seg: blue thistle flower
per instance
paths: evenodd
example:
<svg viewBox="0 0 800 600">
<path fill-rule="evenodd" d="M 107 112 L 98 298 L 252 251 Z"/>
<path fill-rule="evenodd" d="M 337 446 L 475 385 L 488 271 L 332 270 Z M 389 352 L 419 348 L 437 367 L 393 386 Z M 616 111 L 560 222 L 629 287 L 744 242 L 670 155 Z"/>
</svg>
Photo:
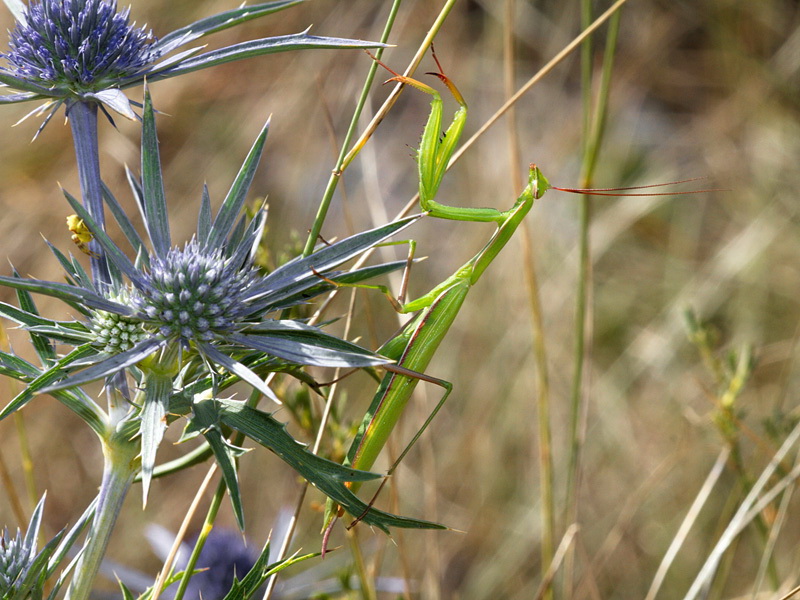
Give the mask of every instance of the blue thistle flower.
<svg viewBox="0 0 800 600">
<path fill-rule="evenodd" d="M 129 8 L 118 13 L 116 0 L 43 0 L 29 4 L 24 22 L 19 22 L 10 34 L 9 51 L 0 55 L 8 61 L 8 73 L 50 88 L 66 86 L 77 92 L 96 92 L 115 85 L 120 80 L 134 75 L 161 56 L 161 51 L 154 47 L 155 40 L 151 31 L 136 27 L 129 20 Z"/>
<path fill-rule="evenodd" d="M 7 2 L 18 22 L 10 34 L 8 51 L 0 54 L 6 65 L 0 65 L 0 85 L 17 91 L 0 96 L 0 105 L 44 99 L 44 104 L 27 115 L 46 115 L 39 132 L 63 103 L 82 102 L 99 105 L 109 117 L 108 109 L 130 118 L 136 118 L 131 103 L 121 90 L 140 84 L 147 78 L 150 82 L 253 56 L 297 49 L 322 48 L 375 48 L 383 44 L 338 38 L 312 36 L 306 31 L 296 34 L 253 40 L 205 52 L 203 46 L 175 51 L 204 36 L 298 4 L 304 0 L 277 0 L 251 6 L 243 6 L 208 17 L 169 33 L 158 39 L 148 29 L 136 27 L 130 20 L 129 9 L 118 11 L 116 0 L 31 0 L 26 6 L 19 0 Z"/>
<path fill-rule="evenodd" d="M 109 208 L 132 245 L 135 263 L 112 241 L 81 203 L 65 191 L 65 196 L 108 258 L 110 282 L 98 287 L 74 261 L 52 248 L 69 275 L 70 284 L 0 276 L 0 284 L 26 292 L 36 292 L 60 298 L 85 313 L 90 323 L 52 321 L 0 303 L 0 313 L 20 323 L 49 348 L 43 359 L 48 369 L 34 376 L 24 393 L 0 412 L 0 418 L 24 406 L 37 393 L 78 394 L 80 384 L 122 375 L 131 367 L 138 391 L 133 418 L 142 436 L 141 463 L 145 497 L 155 465 L 155 455 L 166 427 L 167 415 L 191 412 L 192 431 L 214 439 L 215 454 L 225 470 L 239 450 L 216 438 L 221 411 L 229 411 L 235 417 L 242 410 L 234 404 L 223 405 L 216 392 L 240 379 L 276 402 L 280 401 L 265 382 L 263 373 L 298 366 L 358 368 L 385 364 L 387 359 L 301 321 L 279 318 L 278 313 L 333 288 L 336 282 L 355 283 L 405 266 L 406 260 L 345 272 L 334 269 L 414 222 L 417 215 L 356 235 L 289 262 L 263 276 L 253 264 L 267 218 L 263 207 L 249 220 L 239 218 L 266 140 L 268 122 L 252 147 L 216 216 L 212 218 L 209 194 L 204 189 L 196 236 L 182 247 L 173 246 L 170 235 L 152 102 L 146 89 L 143 116 L 142 181 L 128 175 L 143 217 L 151 251 L 110 192 L 105 195 Z M 343 503 L 358 501 L 338 480 L 319 483 Z M 51 342 L 71 343 L 76 349 L 58 361 L 54 355 Z M 95 406 L 80 395 L 63 400 L 86 416 L 86 405 Z M 279 454 L 301 472 L 306 465 L 294 459 L 283 440 Z M 263 435 L 263 430 L 250 432 L 261 439 L 288 435 L 281 429 Z M 188 397 L 190 408 L 184 410 L 170 405 Z M 227 479 L 229 489 L 235 488 L 235 481 Z M 213 402 L 205 402 L 210 389 Z M 310 480 L 319 473 L 307 472 Z"/>
<path fill-rule="evenodd" d="M 166 338 L 179 338 L 185 345 L 194 340 L 206 342 L 234 333 L 249 316 L 248 291 L 257 285 L 257 271 L 250 265 L 238 265 L 219 249 L 207 251 L 194 239 L 182 248 L 172 247 L 163 258 L 154 257 L 133 302 L 143 320 L 147 319 Z"/>
<path fill-rule="evenodd" d="M 111 355 L 120 353 L 131 349 L 147 338 L 148 333 L 139 320 L 119 315 L 115 313 L 102 310 L 98 310 L 93 313 L 91 320 L 91 329 L 94 335 L 92 342 L 100 348 L 103 353 Z M 121 300 L 125 302 L 124 298 L 116 300 Z"/>
<path fill-rule="evenodd" d="M 98 287 L 61 254 L 74 286 L 14 277 L 0 277 L 0 284 L 59 297 L 88 309 L 93 323 L 80 331 L 72 325 L 71 336 L 103 350 L 81 358 L 71 366 L 85 369 L 39 391 L 52 392 L 106 377 L 143 361 L 177 368 L 178 355 L 200 356 L 206 365 L 216 365 L 244 380 L 277 401 L 270 389 L 245 364 L 248 353 L 261 357 L 266 353 L 294 364 L 339 367 L 362 367 L 386 363 L 385 359 L 298 321 L 274 319 L 267 315 L 302 302 L 330 288 L 340 273 L 331 270 L 413 222 L 417 216 L 369 231 L 325 248 L 307 258 L 293 261 L 263 277 L 253 264 L 266 221 L 266 210 L 260 209 L 250 221 L 238 220 L 266 140 L 269 123 L 263 128 L 215 218 L 211 219 L 210 197 L 204 192 L 196 236 L 182 247 L 171 245 L 152 102 L 146 91 L 142 143 L 142 182 L 128 175 L 145 222 L 152 248 L 150 252 L 110 193 L 106 198 L 138 257 L 135 265 L 111 240 L 83 206 L 65 190 L 65 196 L 109 259 L 111 285 Z M 361 270 L 361 278 L 400 267 L 401 262 Z M 207 373 L 216 377 L 215 367 Z M 359 279 L 350 273 L 348 281 Z M 59 341 L 65 341 L 63 327 Z"/>
</svg>

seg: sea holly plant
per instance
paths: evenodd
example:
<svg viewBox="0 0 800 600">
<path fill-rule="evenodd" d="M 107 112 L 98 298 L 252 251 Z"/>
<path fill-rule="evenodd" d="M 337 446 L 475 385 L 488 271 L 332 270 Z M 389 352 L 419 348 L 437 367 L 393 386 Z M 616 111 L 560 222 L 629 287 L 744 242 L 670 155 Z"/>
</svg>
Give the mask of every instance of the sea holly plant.
<svg viewBox="0 0 800 600">
<path fill-rule="evenodd" d="M 65 528 L 47 542 L 41 550 L 37 550 L 44 509 L 45 497 L 43 496 L 33 511 L 30 522 L 24 535 L 18 528 L 15 537 L 6 529 L 0 532 L 0 598 L 7 600 L 40 600 L 45 597 L 45 583 L 67 557 L 70 550 L 91 518 L 95 507 L 93 502 L 69 532 Z M 57 596 L 72 565 L 69 565 L 49 591 L 48 600 Z"/>
<path fill-rule="evenodd" d="M 98 143 L 98 109 L 111 119 L 111 112 L 136 119 L 131 102 L 122 90 L 140 84 L 146 79 L 151 82 L 254 56 L 298 49 L 376 47 L 382 44 L 337 38 L 312 36 L 306 31 L 296 34 L 253 40 L 207 51 L 201 46 L 185 47 L 207 35 L 298 4 L 303 0 L 280 0 L 232 9 L 179 28 L 157 39 L 152 32 L 131 22 L 128 10 L 118 11 L 116 0 L 32 0 L 27 5 L 18 0 L 3 0 L 16 18 L 16 27 L 11 31 L 8 51 L 0 54 L 6 64 L 0 66 L 0 85 L 14 91 L 0 96 L 0 105 L 38 100 L 42 103 L 28 115 L 44 116 L 37 135 L 63 104 L 71 126 L 84 205 L 99 225 L 105 225 Z M 108 265 L 101 247 L 93 242 L 89 244 L 93 278 L 99 286 L 109 282 Z"/>
<path fill-rule="evenodd" d="M 372 508 L 356 497 L 345 483 L 374 479 L 380 476 L 340 465 L 311 454 L 286 432 L 284 425 L 254 405 L 219 395 L 241 380 L 253 387 L 252 399 L 262 396 L 280 402 L 265 381 L 267 374 L 281 370 L 308 382 L 302 366 L 359 368 L 386 364 L 388 359 L 299 320 L 281 318 L 282 312 L 344 282 L 351 284 L 405 266 L 404 260 L 342 272 L 336 269 L 418 220 L 415 215 L 324 246 L 310 256 L 297 258 L 263 276 L 253 263 L 265 227 L 266 209 L 260 209 L 250 218 L 240 216 L 267 138 L 268 122 L 260 133 L 216 214 L 212 216 L 211 199 L 204 189 L 195 237 L 180 246 L 172 244 L 159 154 L 154 110 L 149 92 L 145 91 L 141 152 L 141 179 L 129 172 L 132 193 L 138 205 L 148 235 L 140 236 L 133 222 L 107 188 L 104 198 L 131 247 L 128 253 L 118 246 L 80 202 L 65 191 L 65 197 L 108 259 L 108 282 L 101 285 L 90 277 L 75 258 L 49 246 L 65 270 L 67 284 L 20 277 L 17 273 L 0 277 L 0 284 L 16 289 L 20 307 L 0 303 L 0 313 L 28 330 L 41 364 L 36 365 L 8 352 L 0 353 L 0 371 L 28 384 L 0 413 L 0 419 L 16 411 L 44 392 L 51 394 L 88 423 L 102 441 L 106 462 L 95 519 L 69 597 L 85 599 L 105 550 L 117 513 L 135 475 L 141 471 L 145 499 L 155 467 L 157 450 L 168 422 L 186 417 L 186 437 L 202 436 L 219 464 L 240 527 L 245 527 L 235 461 L 244 451 L 225 437 L 232 429 L 274 452 L 334 501 L 384 531 L 391 527 L 440 527 L 427 522 L 395 516 Z M 72 320 L 51 320 L 39 315 L 31 293 L 53 296 L 69 304 L 79 316 Z M 105 412 L 81 386 L 96 381 L 105 381 L 110 403 Z M 65 346 L 72 349 L 62 355 L 56 351 Z"/>
<path fill-rule="evenodd" d="M 8 63 L 0 68 L 0 82 L 15 92 L 0 97 L 1 104 L 35 101 L 45 101 L 34 113 L 44 115 L 48 121 L 63 103 L 68 107 L 77 102 L 88 102 L 130 118 L 136 118 L 131 103 L 122 90 L 142 83 L 146 78 L 150 81 L 165 79 L 244 58 L 296 49 L 374 47 L 380 44 L 330 37 L 313 36 L 306 31 L 295 34 L 253 40 L 206 52 L 204 46 L 184 47 L 205 36 L 299 4 L 304 0 L 280 0 L 232 9 L 187 25 L 158 38 L 149 30 L 130 22 L 130 9 L 118 10 L 116 0 L 33 0 L 26 5 L 19 0 L 4 0 L 16 19 L 16 27 L 11 31 L 8 51 L 0 54 Z"/>
</svg>

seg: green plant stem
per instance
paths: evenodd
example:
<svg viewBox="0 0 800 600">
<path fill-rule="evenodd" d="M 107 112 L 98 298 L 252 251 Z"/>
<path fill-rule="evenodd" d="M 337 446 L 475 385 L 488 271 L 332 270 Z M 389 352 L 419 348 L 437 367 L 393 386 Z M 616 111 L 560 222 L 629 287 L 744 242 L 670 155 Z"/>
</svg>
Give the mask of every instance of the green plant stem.
<svg viewBox="0 0 800 600">
<path fill-rule="evenodd" d="M 87 541 L 77 567 L 75 576 L 67 593 L 66 600 L 85 600 L 89 598 L 93 583 L 102 561 L 114 526 L 138 466 L 137 456 L 139 452 L 139 441 L 131 441 L 129 432 L 120 432 L 111 435 L 103 444 L 104 454 L 104 473 L 98 496 L 98 503 Z"/>
<path fill-rule="evenodd" d="M 335 167 L 332 172 L 322 198 L 303 251 L 303 256 L 307 256 L 312 253 L 327 214 L 331 202 L 344 168 L 345 157 L 367 99 L 379 65 L 374 61 L 371 65 L 339 153 Z M 390 34 L 402 0 L 394 0 L 381 37 L 380 42 L 386 43 Z M 384 48 L 378 48 L 375 53 L 378 60 L 382 57 Z"/>
<path fill-rule="evenodd" d="M 747 472 L 744 459 L 742 458 L 741 447 L 738 440 L 735 436 L 728 435 L 727 442 L 731 450 L 730 461 L 744 493 L 745 494 L 751 490 L 754 482 Z M 756 543 L 762 546 L 756 549 L 762 552 L 767 545 L 770 533 L 770 526 L 767 522 L 762 512 L 753 521 L 758 534 Z M 775 561 L 773 556 L 768 559 L 766 565 L 767 573 L 774 590 L 780 588 L 780 578 Z M 722 434 L 727 433 L 720 428 Z M 733 422 L 732 416 L 728 421 Z"/>
<path fill-rule="evenodd" d="M 372 580 L 369 576 L 359 542 L 356 529 L 347 530 L 347 536 L 351 551 L 355 564 L 357 576 L 359 580 L 361 597 L 365 600 L 377 600 L 376 592 L 374 588 Z"/>
<path fill-rule="evenodd" d="M 82 197 L 86 209 L 100 226 L 105 228 L 104 210 L 102 194 L 102 183 L 100 174 L 98 132 L 98 108 L 96 103 L 74 102 L 68 108 L 67 112 L 72 133 L 75 150 Z M 110 279 L 107 262 L 102 247 L 95 241 L 91 241 L 89 245 L 92 276 L 95 283 L 101 287 L 110 284 Z"/>
<path fill-rule="evenodd" d="M 525 279 L 528 296 L 535 370 L 539 472 L 539 495 L 541 507 L 541 572 L 545 573 L 552 567 L 555 550 L 555 501 L 554 494 L 549 379 L 542 310 L 530 228 L 527 221 L 523 221 L 520 229 Z M 504 20 L 504 86 L 506 99 L 513 96 L 515 88 L 515 53 L 514 42 L 515 0 L 506 0 Z M 507 113 L 512 185 L 516 189 L 522 181 L 519 135 L 515 117 L 515 111 L 512 106 Z M 544 598 L 549 599 L 553 595 L 549 584 L 544 591 Z"/>
<path fill-rule="evenodd" d="M 307 256 L 311 254 L 318 238 L 334 193 L 342 174 L 358 154 L 388 112 L 396 101 L 405 84 L 398 84 L 392 91 L 359 138 L 349 150 L 345 153 L 355 128 L 373 80 L 377 65 L 372 65 L 352 120 L 336 166 L 332 173 L 305 246 L 303 255 Z M 436 19 L 428 31 L 404 75 L 409 76 L 413 74 L 455 4 L 457 0 L 447 0 Z M 381 41 L 385 43 L 391 30 L 401 0 L 394 0 Z M 380 48 L 377 53 L 378 58 L 383 54 Z"/>
<path fill-rule="evenodd" d="M 4 488 L 9 503 L 14 514 L 14 518 L 20 523 L 28 521 L 18 494 L 17 494 L 11 474 L 7 464 L 0 451 L 0 481 Z"/>
<path fill-rule="evenodd" d="M 32 506 L 36 506 L 38 495 L 34 474 L 34 468 L 32 456 L 24 418 L 22 412 L 14 412 L 14 421 L 18 438 L 26 492 L 28 500 Z M 26 520 L 24 519 L 19 522 Z"/>
<path fill-rule="evenodd" d="M 213 528 L 213 525 L 215 521 L 225 493 L 226 487 L 224 479 L 221 479 L 215 492 L 208 510 L 201 530 L 188 561 L 173 600 L 182 600 L 198 561 L 208 536 Z M 246 574 L 237 574 L 241 578 Z M 237 437 L 242 436 L 239 433 Z"/>
<path fill-rule="evenodd" d="M 570 402 L 569 457 L 568 461 L 564 525 L 568 526 L 578 521 L 578 495 L 581 463 L 580 459 L 583 442 L 583 423 L 588 401 L 584 392 L 584 368 L 587 356 L 587 350 L 591 345 L 590 309 L 589 302 L 592 278 L 590 248 L 590 232 L 592 205 L 591 196 L 582 196 L 580 201 L 579 224 L 579 259 L 575 315 L 574 365 Z M 591 187 L 606 124 L 610 83 L 619 28 L 620 11 L 611 16 L 604 56 L 600 88 L 596 107 L 592 111 L 592 64 L 591 37 L 587 37 L 582 47 L 583 128 L 584 126 L 583 161 L 580 187 Z M 567 556 L 564 580 L 564 597 L 569 598 L 571 593 L 573 554 Z M 582 29 L 588 28 L 592 23 L 591 1 L 582 0 Z"/>
</svg>

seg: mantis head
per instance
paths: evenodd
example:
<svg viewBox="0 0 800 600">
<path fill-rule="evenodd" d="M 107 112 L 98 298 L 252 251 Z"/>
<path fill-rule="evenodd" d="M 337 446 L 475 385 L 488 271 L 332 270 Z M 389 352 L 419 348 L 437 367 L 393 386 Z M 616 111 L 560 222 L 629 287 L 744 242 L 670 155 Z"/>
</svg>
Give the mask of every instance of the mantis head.
<svg viewBox="0 0 800 600">
<path fill-rule="evenodd" d="M 541 172 L 536 164 L 531 164 L 529 174 L 529 183 L 534 199 L 538 199 L 542 197 L 547 190 L 551 189 L 551 185 L 545 176 Z"/>
</svg>

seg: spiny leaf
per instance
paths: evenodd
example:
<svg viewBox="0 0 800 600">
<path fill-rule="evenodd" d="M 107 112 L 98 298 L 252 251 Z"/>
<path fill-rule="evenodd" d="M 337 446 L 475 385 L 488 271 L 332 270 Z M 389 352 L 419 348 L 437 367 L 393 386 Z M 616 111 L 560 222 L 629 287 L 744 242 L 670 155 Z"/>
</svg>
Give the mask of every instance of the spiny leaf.
<svg viewBox="0 0 800 600">
<path fill-rule="evenodd" d="M 447 529 L 444 526 L 426 521 L 396 516 L 371 507 L 362 501 L 345 485 L 345 481 L 364 481 L 381 477 L 376 474 L 348 468 L 310 453 L 287 432 L 284 425 L 275 420 L 271 415 L 249 407 L 244 404 L 230 400 L 204 400 L 204 402 L 218 402 L 220 419 L 225 424 L 242 433 L 273 451 L 313 485 L 344 508 L 354 516 L 361 517 L 364 522 L 374 525 L 388 533 L 389 527 L 439 529 Z"/>
</svg>

